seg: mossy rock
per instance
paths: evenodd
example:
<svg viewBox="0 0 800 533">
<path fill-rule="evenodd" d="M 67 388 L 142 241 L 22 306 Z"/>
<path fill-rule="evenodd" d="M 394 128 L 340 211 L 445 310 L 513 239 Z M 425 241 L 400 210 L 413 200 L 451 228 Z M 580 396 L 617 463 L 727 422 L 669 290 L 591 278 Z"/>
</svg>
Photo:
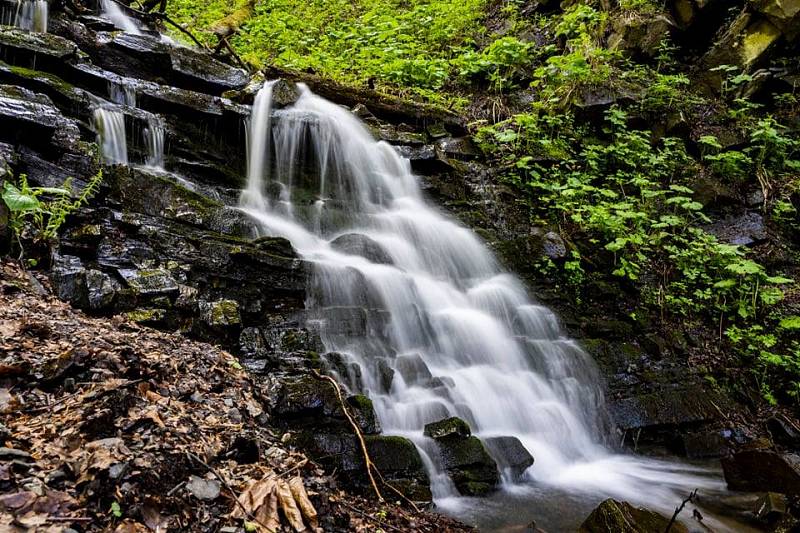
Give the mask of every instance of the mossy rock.
<svg viewBox="0 0 800 533">
<path fill-rule="evenodd" d="M 471 436 L 471 430 L 468 424 L 458 417 L 453 417 L 425 425 L 424 430 L 424 435 L 433 439 L 456 438 L 460 437 L 465 438 Z"/>
<path fill-rule="evenodd" d="M 579 533 L 663 533 L 669 523 L 669 519 L 659 513 L 643 508 L 637 508 L 626 502 L 622 502 L 611 499 L 607 499 L 596 508 L 583 523 L 578 530 Z M 671 525 L 670 531 L 674 533 L 688 533 L 688 529 L 683 524 L 676 522 Z"/>
</svg>

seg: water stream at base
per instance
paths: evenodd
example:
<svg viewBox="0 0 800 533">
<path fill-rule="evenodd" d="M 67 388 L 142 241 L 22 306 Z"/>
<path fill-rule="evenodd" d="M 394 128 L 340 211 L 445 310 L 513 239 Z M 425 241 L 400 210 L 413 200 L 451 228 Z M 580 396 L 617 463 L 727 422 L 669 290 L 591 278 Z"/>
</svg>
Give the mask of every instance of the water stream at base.
<svg viewBox="0 0 800 533">
<path fill-rule="evenodd" d="M 268 83 L 257 95 L 249 125 L 247 185 L 241 196 L 241 208 L 258 223 L 264 234 L 288 238 L 301 255 L 316 265 L 306 303 L 327 350 L 344 355 L 351 371 L 337 377 L 353 392 L 363 392 L 372 399 L 384 433 L 405 436 L 415 443 L 428 470 L 435 502 L 444 511 L 493 529 L 510 518 L 495 517 L 489 502 L 523 500 L 535 505 L 542 493 L 560 493 L 593 502 L 570 520 L 573 529 L 602 498 L 614 497 L 654 508 L 670 516 L 676 504 L 695 487 L 712 494 L 725 492 L 718 471 L 614 453 L 603 443 L 610 430 L 597 368 L 578 344 L 564 335 L 553 312 L 531 300 L 517 279 L 501 269 L 492 255 L 474 234 L 427 204 L 408 162 L 386 143 L 376 141 L 352 113 L 301 88 L 301 97 L 289 109 L 271 110 L 272 85 Z M 435 442 L 423 435 L 423 425 L 454 415 L 466 420 L 479 438 L 515 436 L 536 460 L 519 481 L 504 475 L 501 495 L 485 500 L 460 497 L 442 467 Z M 387 379 L 387 367 L 393 371 L 393 378 Z"/>
</svg>

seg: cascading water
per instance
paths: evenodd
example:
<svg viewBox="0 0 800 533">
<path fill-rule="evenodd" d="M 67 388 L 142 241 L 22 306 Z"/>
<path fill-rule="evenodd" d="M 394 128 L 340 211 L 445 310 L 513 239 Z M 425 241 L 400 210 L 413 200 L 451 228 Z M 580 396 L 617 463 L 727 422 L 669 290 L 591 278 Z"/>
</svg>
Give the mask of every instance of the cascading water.
<svg viewBox="0 0 800 533">
<path fill-rule="evenodd" d="M 477 437 L 516 436 L 535 458 L 535 465 L 526 472 L 521 486 L 504 477 L 507 489 L 542 486 L 573 493 L 614 496 L 670 511 L 686 488 L 722 489 L 722 482 L 701 476 L 703 470 L 612 453 L 602 444 L 608 429 L 599 377 L 592 359 L 573 341 L 564 336 L 553 313 L 530 300 L 518 280 L 502 271 L 493 256 L 469 230 L 456 224 L 426 204 L 409 163 L 387 144 L 376 141 L 352 113 L 301 88 L 301 96 L 291 108 L 271 111 L 272 84 L 267 84 L 257 95 L 250 120 L 248 140 L 248 179 L 239 204 L 267 234 L 286 237 L 316 267 L 307 302 L 327 350 L 343 354 L 358 371 L 338 378 L 352 390 L 365 393 L 372 399 L 384 433 L 406 436 L 416 444 L 429 471 L 435 502 L 457 515 L 469 516 L 441 465 L 435 443 L 423 435 L 423 425 L 454 415 L 468 421 Z M 389 384 L 385 378 L 388 367 L 394 372 Z"/>
<path fill-rule="evenodd" d="M 16 7 L 3 7 L 0 13 L 0 23 L 7 25 L 13 25 L 25 30 L 35 32 L 46 33 L 48 28 L 49 6 L 47 0 L 18 0 Z"/>
<path fill-rule="evenodd" d="M 113 0 L 101 0 L 101 9 L 104 16 L 115 26 L 125 32 L 137 35 L 143 34 L 142 33 L 139 26 L 132 18 L 125 14 L 121 7 Z"/>
<path fill-rule="evenodd" d="M 155 168 L 163 168 L 164 164 L 164 144 L 165 134 L 163 122 L 160 118 L 154 115 L 148 120 L 148 124 L 143 133 L 147 152 L 146 161 L 146 165 Z"/>
<path fill-rule="evenodd" d="M 128 164 L 127 146 L 125 124 L 125 115 L 120 111 L 107 106 L 96 108 L 94 114 L 94 124 L 98 140 L 98 144 L 101 148 L 102 156 L 105 163 L 110 164 Z"/>
<path fill-rule="evenodd" d="M 109 81 L 108 86 L 109 97 L 115 104 L 126 105 L 132 107 L 136 107 L 136 91 L 133 87 L 124 83 Z"/>
</svg>

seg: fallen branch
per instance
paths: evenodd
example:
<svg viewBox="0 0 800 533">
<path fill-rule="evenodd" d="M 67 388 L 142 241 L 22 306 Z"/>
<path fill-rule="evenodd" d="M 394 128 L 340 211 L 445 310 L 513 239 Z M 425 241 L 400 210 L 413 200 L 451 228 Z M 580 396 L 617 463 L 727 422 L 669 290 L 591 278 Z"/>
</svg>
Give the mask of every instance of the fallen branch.
<svg viewBox="0 0 800 533">
<path fill-rule="evenodd" d="M 245 63 L 232 47 L 227 40 L 227 37 L 220 37 L 220 42 L 227 50 L 238 63 L 241 67 L 249 72 L 251 71 L 250 67 Z M 217 47 L 219 49 L 219 43 Z"/>
<path fill-rule="evenodd" d="M 384 500 L 373 475 L 373 468 L 376 472 L 377 470 L 369 455 L 363 435 L 358 425 L 350 414 L 345 403 L 339 384 L 331 376 L 324 376 L 312 369 L 312 374 L 315 378 L 329 382 L 333 385 L 342 409 L 345 415 L 352 427 L 358 439 L 365 462 L 368 476 L 373 489 L 379 501 L 383 502 Z"/>
<path fill-rule="evenodd" d="M 675 522 L 678 516 L 688 502 L 691 502 L 696 497 L 698 489 L 695 489 L 687 498 L 683 500 L 679 507 L 677 507 L 672 517 L 666 527 L 665 533 L 669 533 L 672 526 Z"/>
</svg>

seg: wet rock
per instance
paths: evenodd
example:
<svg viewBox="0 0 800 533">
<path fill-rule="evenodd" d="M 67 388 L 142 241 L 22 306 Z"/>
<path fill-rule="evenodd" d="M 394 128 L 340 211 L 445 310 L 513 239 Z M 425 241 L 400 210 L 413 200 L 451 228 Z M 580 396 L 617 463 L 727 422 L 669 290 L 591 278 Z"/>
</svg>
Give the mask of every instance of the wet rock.
<svg viewBox="0 0 800 533">
<path fill-rule="evenodd" d="M 800 22 L 800 1 L 796 0 L 750 0 L 749 4 L 768 19 L 770 23 L 780 30 L 788 40 L 794 40 L 800 33 L 798 26 Z"/>
<path fill-rule="evenodd" d="M 397 356 L 395 363 L 395 371 L 400 374 L 407 385 L 414 385 L 428 382 L 433 376 L 425 363 L 419 354 L 405 354 Z"/>
<path fill-rule="evenodd" d="M 729 217 L 703 228 L 708 232 L 717 237 L 717 239 L 723 242 L 735 245 L 751 245 L 760 243 L 768 240 L 769 236 L 762 216 L 758 213 L 750 212 L 739 216 Z"/>
<path fill-rule="evenodd" d="M 766 421 L 767 428 L 773 439 L 776 443 L 795 448 L 800 448 L 800 429 L 788 420 L 781 416 L 774 416 Z"/>
<path fill-rule="evenodd" d="M 64 38 L 48 33 L 29 32 L 14 27 L 4 26 L 0 28 L 0 51 L 5 61 L 20 66 L 35 67 L 38 61 L 38 68 L 45 70 L 52 63 L 57 65 L 72 58 L 77 57 L 79 52 L 76 44 Z"/>
<path fill-rule="evenodd" d="M 100 32 L 97 37 L 100 52 L 94 56 L 105 68 L 126 74 L 130 72 L 137 77 L 151 81 L 164 81 L 169 85 L 219 94 L 227 90 L 244 88 L 248 81 L 247 73 L 241 69 L 235 68 L 214 59 L 211 55 L 186 47 L 173 47 L 162 42 L 158 36 L 144 35 L 136 35 L 122 32 L 106 33 Z"/>
<path fill-rule="evenodd" d="M 355 233 L 349 233 L 340 236 L 331 241 L 331 247 L 339 251 L 352 255 L 358 255 L 363 257 L 374 263 L 383 264 L 393 264 L 392 257 L 385 251 L 381 245 L 366 235 Z"/>
<path fill-rule="evenodd" d="M 728 405 L 725 399 L 714 393 L 705 390 L 699 387 L 665 389 L 651 394 L 643 394 L 638 396 L 611 401 L 609 408 L 614 423 L 622 430 L 640 429 L 675 426 L 711 421 L 719 418 L 719 409 L 724 409 Z"/>
<path fill-rule="evenodd" d="M 800 456 L 793 454 L 783 454 L 769 449 L 740 451 L 722 459 L 722 465 L 725 479 L 729 489 L 734 490 L 761 492 L 767 492 L 771 491 L 795 495 L 800 494 Z"/>
<path fill-rule="evenodd" d="M 116 294 L 120 288 L 120 284 L 114 280 L 108 275 L 96 269 L 90 269 L 86 271 L 85 281 L 87 292 L 87 302 L 90 309 L 97 310 L 103 309 L 109 307 L 112 303 Z"/>
<path fill-rule="evenodd" d="M 495 489 L 499 481 L 497 465 L 487 451 L 480 439 L 471 435 L 470 427 L 462 420 L 456 417 L 425 425 L 424 434 L 434 439 L 441 454 L 443 466 L 461 494 L 472 496 L 482 496 Z"/>
<path fill-rule="evenodd" d="M 691 459 L 716 458 L 726 455 L 728 451 L 728 442 L 720 432 L 691 432 L 679 436 L 677 444 L 677 452 L 682 454 Z"/>
<path fill-rule="evenodd" d="M 367 312 L 364 308 L 358 307 L 330 307 L 322 310 L 321 313 L 327 323 L 326 330 L 328 333 L 353 337 L 362 337 L 366 336 L 368 330 L 367 325 Z"/>
<path fill-rule="evenodd" d="M 300 96 L 300 92 L 296 84 L 293 83 L 284 79 L 279 79 L 274 83 L 272 90 L 272 105 L 277 108 L 286 107 L 294 104 Z"/>
<path fill-rule="evenodd" d="M 403 145 L 395 146 L 395 148 L 401 156 L 411 161 L 412 165 L 416 163 L 433 161 L 437 159 L 436 151 L 433 145 L 427 145 L 409 146 Z"/>
<path fill-rule="evenodd" d="M 241 324 L 241 320 L 238 301 L 227 299 L 221 299 L 213 302 L 199 301 L 199 307 L 203 321 L 208 325 L 212 327 L 218 327 L 235 326 Z"/>
<path fill-rule="evenodd" d="M 534 459 L 518 438 L 511 436 L 502 436 L 500 437 L 489 437 L 484 439 L 484 443 L 487 449 L 497 462 L 499 468 L 506 471 L 512 479 L 518 480 L 526 470 L 534 464 Z"/>
<path fill-rule="evenodd" d="M 424 430 L 424 435 L 434 439 L 439 439 L 447 437 L 470 437 L 471 431 L 467 423 L 457 417 L 452 417 L 443 420 L 425 425 Z"/>
<path fill-rule="evenodd" d="M 765 522 L 773 524 L 777 522 L 787 514 L 787 503 L 785 495 L 772 492 L 768 492 L 759 498 L 755 505 L 754 512 L 757 518 Z"/>
<path fill-rule="evenodd" d="M 361 430 L 365 434 L 380 434 L 381 428 L 376 415 L 372 401 L 367 397 L 363 395 L 355 395 L 347 398 L 346 401 L 352 415 Z"/>
<path fill-rule="evenodd" d="M 437 153 L 442 154 L 449 158 L 453 158 L 465 160 L 472 159 L 480 155 L 480 151 L 469 137 L 461 137 L 459 138 L 446 138 L 438 140 L 435 145 Z"/>
<path fill-rule="evenodd" d="M 86 270 L 79 258 L 74 256 L 56 254 L 53 258 L 50 275 L 56 294 L 62 300 L 67 301 L 77 306 L 86 305 Z"/>
<path fill-rule="evenodd" d="M 488 453 L 482 442 L 476 437 L 472 436 L 464 438 L 452 436 L 436 440 L 444 466 L 460 493 L 464 495 L 475 496 L 485 495 L 495 489 L 500 481 L 496 463 Z"/>
<path fill-rule="evenodd" d="M 128 286 L 135 294 L 143 296 L 170 295 L 176 295 L 178 292 L 178 284 L 169 272 L 163 269 L 142 270 L 126 269 L 119 269 L 118 273 L 125 281 Z"/>
<path fill-rule="evenodd" d="M 78 126 L 71 120 L 63 116 L 48 97 L 17 86 L 0 85 L 0 116 L 8 126 L 0 134 L 1 139 L 12 142 L 22 142 L 34 147 L 47 147 L 47 141 L 67 149 L 81 138 Z"/>
<path fill-rule="evenodd" d="M 424 133 L 415 132 L 412 128 L 402 125 L 398 126 L 386 123 L 372 124 L 367 124 L 376 138 L 393 144 L 404 145 L 422 145 L 426 143 L 428 139 Z"/>
<path fill-rule="evenodd" d="M 653 511 L 643 508 L 635 507 L 626 502 L 622 502 L 611 499 L 607 499 L 598 506 L 580 526 L 579 533 L 607 533 L 612 531 L 616 533 L 663 533 L 670 521 L 667 517 Z M 688 533 L 688 529 L 679 522 L 671 524 L 670 531 L 674 533 Z"/>
</svg>

